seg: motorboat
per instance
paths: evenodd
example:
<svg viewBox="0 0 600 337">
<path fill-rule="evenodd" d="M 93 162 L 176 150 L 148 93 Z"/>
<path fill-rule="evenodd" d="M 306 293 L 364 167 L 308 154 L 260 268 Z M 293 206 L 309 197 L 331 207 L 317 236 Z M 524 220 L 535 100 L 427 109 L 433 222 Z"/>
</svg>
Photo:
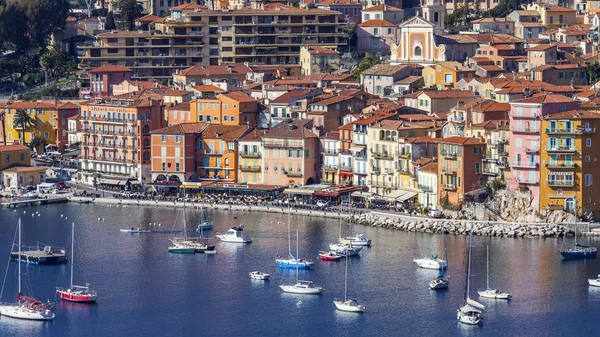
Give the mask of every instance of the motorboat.
<svg viewBox="0 0 600 337">
<path fill-rule="evenodd" d="M 418 259 L 414 259 L 413 262 L 417 264 L 420 268 L 429 269 L 433 269 L 438 270 L 447 268 L 447 262 L 443 260 L 438 258 L 436 254 L 432 256 L 427 258 Z"/>
<path fill-rule="evenodd" d="M 248 237 L 244 236 L 242 232 L 243 232 L 244 228 L 242 224 L 239 226 L 233 227 L 230 229 L 224 234 L 220 234 L 214 235 L 218 238 L 223 242 L 240 243 L 250 243 L 253 241 Z"/>
<path fill-rule="evenodd" d="M 320 251 L 318 256 L 319 256 L 320 259 L 326 261 L 339 261 L 343 256 L 334 251 Z"/>
<path fill-rule="evenodd" d="M 149 233 L 152 231 L 148 229 L 136 228 L 132 228 L 130 229 L 120 229 L 120 232 L 129 233 Z"/>
<path fill-rule="evenodd" d="M 600 287 L 600 276 L 599 274 L 597 279 L 588 279 L 588 282 L 590 286 Z"/>
<path fill-rule="evenodd" d="M 269 279 L 271 275 L 267 273 L 265 273 L 258 271 L 254 271 L 249 273 L 251 279 L 258 280 L 267 280 Z"/>
<path fill-rule="evenodd" d="M 73 302 L 86 303 L 96 303 L 98 296 L 98 292 L 89 289 L 89 283 L 84 286 L 78 286 L 74 285 L 73 276 L 74 278 L 74 239 L 75 241 L 74 229 L 75 227 L 73 222 L 72 225 L 71 253 L 71 257 L 70 261 L 71 263 L 70 278 L 70 287 L 66 289 L 61 288 L 57 288 L 57 293 L 62 300 Z"/>
<path fill-rule="evenodd" d="M 461 323 L 471 325 L 477 325 L 482 322 L 484 317 L 482 312 L 485 308 L 483 305 L 471 299 L 470 298 L 470 286 L 472 246 L 472 235 L 473 237 L 472 223 L 471 225 L 469 240 L 468 261 L 467 265 L 466 280 L 465 294 L 464 295 L 465 300 L 464 305 L 457 310 L 457 320 Z"/>
<path fill-rule="evenodd" d="M 449 284 L 449 279 L 444 277 L 447 272 L 448 264 L 447 265 L 448 257 L 446 247 L 446 235 L 444 234 L 442 242 L 444 255 L 446 262 L 446 268 L 443 268 L 439 269 L 439 274 L 437 278 L 431 281 L 430 281 L 429 285 L 430 289 L 434 290 L 447 289 Z"/>
<path fill-rule="evenodd" d="M 216 250 L 206 250 L 208 251 L 204 251 L 204 254 L 210 255 L 214 255 L 216 254 Z"/>
<path fill-rule="evenodd" d="M 325 290 L 321 287 L 315 286 L 311 281 L 299 280 L 294 284 L 292 285 L 281 284 L 280 287 L 283 291 L 287 293 L 302 294 L 321 294 Z"/>
<path fill-rule="evenodd" d="M 597 248 L 595 247 L 582 245 L 578 243 L 577 238 L 577 227 L 575 227 L 574 235 L 575 237 L 575 245 L 566 249 L 563 249 L 565 236 L 563 234 L 563 238 L 559 252 L 563 258 L 592 258 L 597 256 Z"/>
<path fill-rule="evenodd" d="M 354 256 L 359 254 L 363 247 L 362 246 L 356 247 L 352 246 L 351 244 L 345 243 L 339 243 L 337 244 L 330 244 L 329 246 L 330 250 L 335 252 L 338 254 L 345 256 Z"/>
<path fill-rule="evenodd" d="M 491 289 L 489 283 L 489 244 L 487 247 L 487 286 L 486 290 L 480 291 L 478 291 L 479 296 L 484 298 L 497 299 L 509 299 L 513 296 L 509 293 L 505 293 L 495 289 Z"/>
<path fill-rule="evenodd" d="M 209 230 L 213 229 L 213 224 L 205 221 L 197 226 L 196 231 L 197 232 L 201 232 L 205 230 Z"/>
<path fill-rule="evenodd" d="M 349 259 L 346 255 L 345 276 L 344 299 L 340 300 L 334 299 L 333 303 L 336 306 L 337 310 L 349 312 L 354 312 L 361 313 L 365 311 L 365 306 L 359 304 L 357 300 L 349 298 L 347 293 L 348 287 L 348 269 Z"/>
<path fill-rule="evenodd" d="M 21 290 L 21 263 L 18 263 L 18 293 L 17 302 L 13 303 L 6 303 L 0 302 L 0 315 L 3 316 L 20 319 L 31 320 L 49 321 L 55 319 L 55 314 L 53 310 L 54 305 L 48 301 L 47 304 L 35 299 L 36 298 L 24 296 Z M 21 255 L 22 240 L 21 229 L 21 220 L 19 217 L 18 228 L 18 245 L 19 249 L 18 254 Z M 9 271 L 7 267 L 5 278 Z M 4 287 L 4 283 L 2 289 L 1 293 L 3 293 Z"/>
<path fill-rule="evenodd" d="M 370 246 L 371 244 L 371 240 L 367 238 L 364 234 L 358 234 L 352 237 L 350 237 L 340 238 L 340 243 L 349 243 L 353 246 Z"/>
</svg>

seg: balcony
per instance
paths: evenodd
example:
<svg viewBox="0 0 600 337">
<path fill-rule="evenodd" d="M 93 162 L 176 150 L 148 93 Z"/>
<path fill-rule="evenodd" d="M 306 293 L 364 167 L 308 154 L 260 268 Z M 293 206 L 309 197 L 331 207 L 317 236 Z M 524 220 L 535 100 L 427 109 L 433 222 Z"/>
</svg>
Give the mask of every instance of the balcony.
<svg viewBox="0 0 600 337">
<path fill-rule="evenodd" d="M 335 181 L 332 179 L 323 179 L 319 182 L 322 184 L 331 185 L 335 184 Z"/>
<path fill-rule="evenodd" d="M 440 154 L 442 157 L 452 159 L 457 158 L 457 153 L 441 152 L 440 153 Z"/>
<path fill-rule="evenodd" d="M 500 144 L 507 144 L 509 143 L 509 139 L 498 139 L 497 143 Z"/>
<path fill-rule="evenodd" d="M 512 130 L 513 132 L 524 133 L 536 134 L 540 132 L 540 129 L 536 127 L 537 128 L 527 127 L 514 127 Z"/>
<path fill-rule="evenodd" d="M 500 161 L 496 162 L 497 167 L 502 168 L 508 168 L 509 166 L 508 162 L 503 161 Z"/>
<path fill-rule="evenodd" d="M 256 166 L 244 165 L 240 165 L 239 170 L 245 172 L 260 172 L 261 170 L 261 166 Z"/>
<path fill-rule="evenodd" d="M 447 175 L 456 175 L 457 173 L 456 169 L 452 168 L 442 168 L 441 171 Z"/>
<path fill-rule="evenodd" d="M 574 181 L 572 180 L 547 180 L 547 184 L 548 186 L 559 187 L 574 187 Z"/>
<path fill-rule="evenodd" d="M 549 168 L 550 169 L 573 169 L 577 166 L 576 165 L 574 162 L 566 163 L 549 162 L 551 163 L 545 163 L 545 167 Z"/>
<path fill-rule="evenodd" d="M 596 128 L 592 128 L 578 127 L 576 128 L 546 128 L 545 130 L 546 134 L 553 135 L 572 135 L 589 134 L 593 134 L 596 132 Z"/>
<path fill-rule="evenodd" d="M 575 146 L 557 146 L 553 147 L 547 147 L 546 150 L 549 153 L 553 152 L 566 153 L 573 152 L 577 152 L 577 150 Z"/>
<path fill-rule="evenodd" d="M 455 184 L 442 184 L 441 187 L 442 189 L 447 190 L 453 191 L 457 189 Z"/>
<path fill-rule="evenodd" d="M 200 151 L 200 154 L 204 155 L 213 156 L 220 156 L 224 153 L 221 152 L 217 152 L 213 150 L 207 149 L 208 150 Z"/>
<path fill-rule="evenodd" d="M 484 160 L 489 161 L 497 161 L 499 158 L 497 154 L 490 152 L 489 152 L 485 154 Z"/>
<path fill-rule="evenodd" d="M 401 153 L 400 153 L 399 157 L 403 159 L 411 159 L 411 153 L 407 153 L 403 152 Z"/>
<path fill-rule="evenodd" d="M 371 170 L 371 173 L 376 174 L 380 174 L 381 172 L 381 168 L 376 166 L 373 166 Z"/>
<path fill-rule="evenodd" d="M 500 173 L 496 170 L 489 168 L 485 168 L 482 170 L 482 174 L 485 175 L 495 176 L 499 174 Z"/>
<path fill-rule="evenodd" d="M 539 148 L 537 147 L 525 146 L 524 149 L 525 152 L 528 153 L 535 153 L 539 152 Z"/>
<path fill-rule="evenodd" d="M 393 156 L 391 153 L 384 151 L 380 152 L 376 152 L 372 151 L 372 156 L 376 159 L 393 160 Z"/>
<path fill-rule="evenodd" d="M 263 142 L 263 147 L 274 148 L 272 147 L 279 148 L 302 148 L 303 146 L 303 142 L 282 141 L 280 142 L 270 141 L 267 141 Z"/>
<path fill-rule="evenodd" d="M 359 152 L 356 152 L 352 154 L 352 157 L 356 159 L 365 160 L 367 159 L 367 157 L 363 150 Z"/>
<path fill-rule="evenodd" d="M 538 179 L 536 178 L 532 179 L 526 178 L 520 179 L 522 178 L 518 178 L 516 179 L 518 184 L 538 184 Z"/>
<path fill-rule="evenodd" d="M 259 152 L 240 152 L 240 156 L 246 158 L 260 158 L 262 154 Z"/>
<path fill-rule="evenodd" d="M 345 165 L 343 164 L 339 166 L 339 169 L 343 171 L 352 171 L 352 165 Z"/>
<path fill-rule="evenodd" d="M 511 167 L 530 168 L 538 168 L 539 166 L 539 164 L 535 162 L 530 162 L 525 161 L 521 162 L 515 162 L 511 163 Z"/>
<path fill-rule="evenodd" d="M 295 171 L 293 170 L 288 171 L 284 170 L 283 169 L 283 173 L 287 176 L 292 177 L 302 177 L 303 175 L 302 171 L 300 170 Z"/>
<path fill-rule="evenodd" d="M 337 171 L 338 167 L 338 165 L 324 164 L 321 166 L 322 170 L 327 171 Z"/>
<path fill-rule="evenodd" d="M 332 155 L 337 156 L 339 152 L 337 151 L 339 150 L 333 149 L 323 149 L 322 152 L 323 154 L 328 155 Z"/>
</svg>

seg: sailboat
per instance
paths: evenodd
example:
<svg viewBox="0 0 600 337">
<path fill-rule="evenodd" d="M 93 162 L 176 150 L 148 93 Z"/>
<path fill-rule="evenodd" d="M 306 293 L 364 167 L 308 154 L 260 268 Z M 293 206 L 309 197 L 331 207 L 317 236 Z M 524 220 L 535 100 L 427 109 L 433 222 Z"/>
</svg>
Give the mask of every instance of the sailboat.
<svg viewBox="0 0 600 337">
<path fill-rule="evenodd" d="M 53 303 L 48 302 L 44 303 L 31 297 L 23 296 L 21 289 L 21 264 L 23 263 L 18 262 L 18 298 L 16 303 L 0 303 L 0 315 L 14 318 L 30 320 L 39 320 L 46 321 L 55 319 L 55 314 L 53 311 Z M 21 232 L 21 220 L 19 217 L 18 228 L 18 250 L 19 256 L 21 256 L 22 237 Z"/>
<path fill-rule="evenodd" d="M 195 253 L 196 248 L 191 242 L 187 240 L 186 212 L 184 208 L 183 215 L 184 213 L 183 230 L 183 238 L 174 238 L 170 240 L 172 243 L 168 250 L 169 252 L 174 253 Z"/>
<path fill-rule="evenodd" d="M 444 289 L 448 288 L 449 282 L 448 278 L 444 278 L 444 277 L 447 272 L 447 263 L 448 257 L 447 258 L 446 240 L 446 234 L 444 234 L 443 239 L 443 251 L 445 256 L 444 257 L 446 261 L 446 268 L 442 268 L 440 269 L 438 277 L 430 282 L 429 287 L 433 290 Z"/>
<path fill-rule="evenodd" d="M 597 257 L 597 248 L 595 247 L 580 245 L 577 240 L 577 227 L 575 227 L 575 243 L 574 247 L 563 249 L 565 236 L 563 234 L 563 238 L 559 252 L 563 258 L 580 258 Z"/>
<path fill-rule="evenodd" d="M 457 309 L 457 320 L 462 323 L 472 325 L 476 325 L 480 324 L 483 320 L 483 315 L 482 311 L 486 308 L 481 304 L 474 300 L 470 299 L 469 290 L 470 292 L 470 276 L 471 266 L 472 244 L 472 235 L 473 237 L 472 224 L 471 226 L 469 241 L 468 263 L 467 265 L 466 282 L 464 300 L 464 304 L 461 308 Z"/>
<path fill-rule="evenodd" d="M 288 268 L 309 269 L 314 267 L 314 262 L 301 259 L 294 257 L 291 250 L 291 231 L 290 212 L 290 208 L 288 208 L 288 249 L 289 259 L 285 259 L 278 256 L 276 260 L 277 265 L 281 268 Z"/>
<path fill-rule="evenodd" d="M 487 245 L 487 289 L 483 291 L 478 291 L 478 293 L 480 297 L 496 299 L 509 299 L 513 296 L 511 294 L 505 293 L 498 290 L 492 289 L 490 288 L 489 283 L 489 245 Z"/>
<path fill-rule="evenodd" d="M 213 223 L 211 222 L 207 219 L 205 219 L 204 214 L 204 203 L 201 203 L 201 222 L 197 227 L 196 231 L 198 232 L 202 232 L 204 230 L 209 230 L 213 229 Z"/>
<path fill-rule="evenodd" d="M 84 286 L 78 286 L 74 285 L 73 279 L 74 275 L 74 251 L 75 229 L 74 223 L 72 223 L 71 253 L 70 285 L 70 288 L 66 289 L 61 288 L 57 288 L 57 293 L 62 300 L 74 302 L 87 303 L 95 303 L 97 299 L 98 295 L 97 291 L 93 291 L 89 289 L 89 285 L 87 284 Z"/>
<path fill-rule="evenodd" d="M 297 263 L 296 268 L 296 283 L 292 285 L 281 284 L 280 287 L 284 292 L 298 294 L 320 294 L 324 289 L 321 287 L 316 286 L 310 281 L 303 280 L 299 280 L 299 267 Z M 298 236 L 298 230 L 297 233 L 297 256 L 299 251 Z"/>
<path fill-rule="evenodd" d="M 363 247 L 364 246 L 355 246 L 350 242 L 344 242 L 343 243 L 341 239 L 339 243 L 333 243 L 329 245 L 329 249 L 337 254 L 344 256 L 354 256 L 359 254 Z M 339 238 L 342 239 L 342 220 L 340 216 L 339 223 Z"/>
<path fill-rule="evenodd" d="M 355 236 L 343 237 L 341 235 L 341 231 L 340 233 L 340 237 L 339 242 L 341 243 L 350 244 L 353 246 L 370 246 L 371 244 L 371 240 L 367 238 L 364 234 L 356 234 Z M 349 197 L 348 201 L 349 219 L 349 227 L 351 233 L 352 231 L 352 216 L 350 213 L 350 207 L 351 203 Z"/>
<path fill-rule="evenodd" d="M 333 303 L 339 311 L 355 312 L 361 313 L 365 311 L 365 306 L 359 304 L 356 300 L 352 299 L 347 296 L 348 276 L 348 262 L 349 258 L 346 255 L 345 277 L 345 281 L 344 296 L 343 300 L 334 299 Z"/>
</svg>

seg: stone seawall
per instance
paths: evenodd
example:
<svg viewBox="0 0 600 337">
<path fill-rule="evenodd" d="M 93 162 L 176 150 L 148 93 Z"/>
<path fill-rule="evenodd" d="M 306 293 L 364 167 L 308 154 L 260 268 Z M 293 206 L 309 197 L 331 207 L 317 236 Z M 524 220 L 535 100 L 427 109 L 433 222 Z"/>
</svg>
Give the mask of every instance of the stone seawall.
<svg viewBox="0 0 600 337">
<path fill-rule="evenodd" d="M 531 223 L 497 222 L 436 219 L 384 212 L 372 211 L 367 213 L 352 215 L 352 221 L 356 224 L 373 227 L 377 227 L 414 232 L 419 232 L 437 234 L 446 233 L 458 235 L 467 235 L 471 224 L 473 224 L 474 235 L 520 238 L 549 238 L 572 235 L 575 227 L 581 235 L 592 235 L 600 233 L 591 229 L 596 225 L 587 223 Z M 150 207 L 169 207 L 198 209 L 202 208 L 202 203 L 190 203 L 167 201 L 139 200 L 107 198 L 70 197 L 70 202 L 88 202 L 92 200 L 94 204 L 100 204 L 119 207 L 143 206 Z M 264 212 L 285 214 L 289 211 L 285 206 L 279 207 L 215 204 L 203 204 L 207 210 L 216 210 L 250 212 Z M 340 219 L 348 219 L 349 215 L 344 213 L 297 209 L 291 209 L 292 214 L 312 217 Z"/>
</svg>

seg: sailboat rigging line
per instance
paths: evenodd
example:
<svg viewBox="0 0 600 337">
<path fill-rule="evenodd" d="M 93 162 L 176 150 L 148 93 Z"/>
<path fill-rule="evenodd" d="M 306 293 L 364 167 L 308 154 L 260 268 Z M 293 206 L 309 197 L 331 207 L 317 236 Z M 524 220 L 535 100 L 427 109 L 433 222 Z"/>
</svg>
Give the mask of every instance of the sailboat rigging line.
<svg viewBox="0 0 600 337">
<path fill-rule="evenodd" d="M 2 287 L 0 291 L 0 299 L 1 301 L 2 297 L 9 269 L 10 265 L 10 259 L 7 264 L 7 268 L 5 272 L 4 281 L 3 279 Z M 13 243 L 13 247 L 11 249 L 11 254 L 14 248 L 14 244 L 17 237 L 18 229 L 16 229 L 15 232 L 12 243 Z M 20 263 L 19 261 L 18 263 Z"/>
</svg>

